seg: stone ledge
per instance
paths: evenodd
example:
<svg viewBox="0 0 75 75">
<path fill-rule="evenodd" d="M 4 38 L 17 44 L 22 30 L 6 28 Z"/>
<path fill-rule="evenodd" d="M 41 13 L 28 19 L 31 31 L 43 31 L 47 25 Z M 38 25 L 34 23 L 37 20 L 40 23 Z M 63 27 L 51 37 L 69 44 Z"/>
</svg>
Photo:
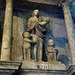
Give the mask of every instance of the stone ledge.
<svg viewBox="0 0 75 75">
<path fill-rule="evenodd" d="M 0 69 L 13 69 L 11 70 L 15 69 L 13 70 L 18 70 L 20 65 L 21 65 L 21 62 L 8 61 L 0 61 Z"/>
<path fill-rule="evenodd" d="M 62 75 L 68 75 L 67 71 L 59 70 L 60 71 L 54 70 L 19 70 L 19 71 L 18 75 L 25 75 L 23 74 L 30 75 L 59 75 L 57 74 Z"/>
</svg>

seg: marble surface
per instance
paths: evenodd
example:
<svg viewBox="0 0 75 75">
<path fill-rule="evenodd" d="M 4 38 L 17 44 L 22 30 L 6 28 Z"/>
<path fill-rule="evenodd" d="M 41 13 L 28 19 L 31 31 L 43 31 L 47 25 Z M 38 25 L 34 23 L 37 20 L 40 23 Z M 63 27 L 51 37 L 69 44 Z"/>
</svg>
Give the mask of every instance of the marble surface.
<svg viewBox="0 0 75 75">
<path fill-rule="evenodd" d="M 65 65 L 60 62 L 57 62 L 51 63 L 40 61 L 42 62 L 29 61 L 30 62 L 26 61 L 23 61 L 22 64 L 21 69 L 33 69 L 46 70 L 66 70 L 66 69 Z"/>
</svg>

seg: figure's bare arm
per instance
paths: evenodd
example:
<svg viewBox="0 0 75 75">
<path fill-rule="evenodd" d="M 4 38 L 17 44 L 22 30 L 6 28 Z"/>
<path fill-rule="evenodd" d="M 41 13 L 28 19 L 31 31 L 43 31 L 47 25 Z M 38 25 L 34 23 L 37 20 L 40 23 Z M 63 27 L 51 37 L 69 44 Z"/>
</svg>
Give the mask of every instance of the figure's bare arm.
<svg viewBox="0 0 75 75">
<path fill-rule="evenodd" d="M 28 39 L 24 39 L 25 42 L 34 43 L 38 43 L 33 40 Z"/>
<path fill-rule="evenodd" d="M 45 25 L 50 22 L 50 18 L 45 19 L 47 18 L 45 18 L 42 22 L 36 21 L 39 23 L 37 24 L 44 25 Z"/>
<path fill-rule="evenodd" d="M 24 39 L 25 42 L 27 42 L 31 43 L 33 41 L 29 39 Z"/>
<path fill-rule="evenodd" d="M 43 22 L 38 22 L 39 25 L 46 25 L 48 23 L 45 21 L 41 21 Z"/>
</svg>

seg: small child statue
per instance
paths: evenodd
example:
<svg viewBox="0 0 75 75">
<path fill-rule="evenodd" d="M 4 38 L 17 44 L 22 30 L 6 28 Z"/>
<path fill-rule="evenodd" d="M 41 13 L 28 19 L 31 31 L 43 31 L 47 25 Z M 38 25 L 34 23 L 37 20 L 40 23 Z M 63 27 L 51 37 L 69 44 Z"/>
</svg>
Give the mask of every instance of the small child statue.
<svg viewBox="0 0 75 75">
<path fill-rule="evenodd" d="M 58 50 L 54 48 L 54 40 L 53 39 L 49 39 L 48 42 L 47 52 L 48 58 L 48 62 L 53 63 L 51 62 L 56 62 L 57 58 Z"/>
<path fill-rule="evenodd" d="M 30 38 L 31 36 L 29 32 L 25 32 L 24 34 L 23 45 L 24 58 L 24 60 L 30 60 L 30 53 L 31 47 L 31 43 L 34 43 L 32 39 L 31 41 Z"/>
</svg>

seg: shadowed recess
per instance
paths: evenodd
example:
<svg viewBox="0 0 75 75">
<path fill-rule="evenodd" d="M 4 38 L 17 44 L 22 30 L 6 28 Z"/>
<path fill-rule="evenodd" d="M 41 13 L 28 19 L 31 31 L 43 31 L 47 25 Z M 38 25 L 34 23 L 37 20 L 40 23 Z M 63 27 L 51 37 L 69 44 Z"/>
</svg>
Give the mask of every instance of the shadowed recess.
<svg viewBox="0 0 75 75">
<path fill-rule="evenodd" d="M 69 58 L 67 56 L 63 55 L 59 55 L 58 57 L 58 61 L 59 61 L 64 64 L 65 64 L 67 69 L 70 67 L 70 63 L 71 63 Z"/>
</svg>

